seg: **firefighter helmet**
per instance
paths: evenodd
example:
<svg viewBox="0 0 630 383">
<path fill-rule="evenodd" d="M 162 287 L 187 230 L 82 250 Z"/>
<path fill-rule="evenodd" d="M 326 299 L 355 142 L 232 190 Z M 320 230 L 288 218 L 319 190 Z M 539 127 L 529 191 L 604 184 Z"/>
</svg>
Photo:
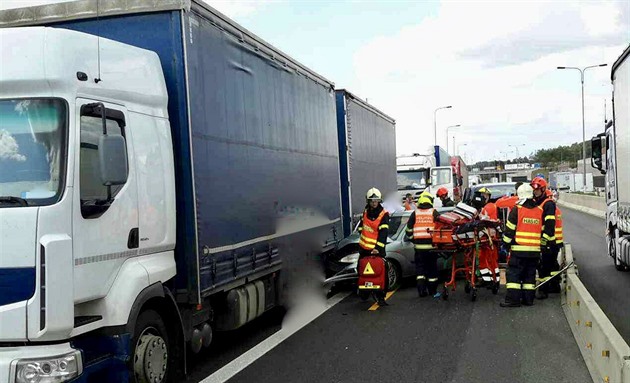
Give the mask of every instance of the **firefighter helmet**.
<svg viewBox="0 0 630 383">
<path fill-rule="evenodd" d="M 369 201 L 370 200 L 378 200 L 379 202 L 382 201 L 382 195 L 380 191 L 376 188 L 374 187 L 370 189 L 369 189 L 366 195 L 366 199 Z"/>
<path fill-rule="evenodd" d="M 448 189 L 444 187 L 442 187 L 438 189 L 436 195 L 438 198 L 447 197 L 448 195 Z"/>
<path fill-rule="evenodd" d="M 547 187 L 547 183 L 544 178 L 540 177 L 535 177 L 531 182 L 531 187 L 535 190 L 540 189 L 544 193 Z"/>
<path fill-rule="evenodd" d="M 532 199 L 533 197 L 533 189 L 531 185 L 529 184 L 523 183 L 517 190 L 517 196 L 522 199 Z"/>
<path fill-rule="evenodd" d="M 491 191 L 487 188 L 485 187 L 483 187 L 477 191 L 481 194 L 487 194 L 491 195 Z"/>
<path fill-rule="evenodd" d="M 429 204 L 429 205 L 433 206 L 433 199 L 434 199 L 430 192 L 426 189 L 425 189 L 418 199 L 418 204 Z"/>
</svg>

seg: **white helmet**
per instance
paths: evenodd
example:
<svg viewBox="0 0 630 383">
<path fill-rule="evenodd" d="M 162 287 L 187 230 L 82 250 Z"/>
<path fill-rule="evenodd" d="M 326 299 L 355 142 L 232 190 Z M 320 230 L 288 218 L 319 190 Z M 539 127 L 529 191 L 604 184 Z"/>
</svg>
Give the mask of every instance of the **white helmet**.
<svg viewBox="0 0 630 383">
<path fill-rule="evenodd" d="M 382 201 L 382 195 L 380 191 L 376 188 L 374 187 L 370 189 L 369 189 L 366 195 L 366 199 L 369 201 L 370 200 L 375 200 Z"/>
<path fill-rule="evenodd" d="M 533 189 L 530 184 L 526 183 L 523 183 L 517 190 L 517 196 L 521 199 L 532 199 L 533 197 Z"/>
</svg>

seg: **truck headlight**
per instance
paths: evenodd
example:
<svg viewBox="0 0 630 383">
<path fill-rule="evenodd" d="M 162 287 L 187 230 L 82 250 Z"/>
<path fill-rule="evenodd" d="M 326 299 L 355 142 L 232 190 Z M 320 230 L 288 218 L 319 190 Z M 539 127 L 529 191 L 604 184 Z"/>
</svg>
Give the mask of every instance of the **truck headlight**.
<svg viewBox="0 0 630 383">
<path fill-rule="evenodd" d="M 53 357 L 32 359 L 21 359 L 14 362 L 15 374 L 15 383 L 53 383 L 64 382 L 74 378 L 80 375 L 82 371 L 82 364 L 81 355 L 79 351 Z"/>
<path fill-rule="evenodd" d="M 359 256 L 359 254 L 358 253 L 355 253 L 342 257 L 339 262 L 342 263 L 350 264 L 358 262 Z"/>
</svg>

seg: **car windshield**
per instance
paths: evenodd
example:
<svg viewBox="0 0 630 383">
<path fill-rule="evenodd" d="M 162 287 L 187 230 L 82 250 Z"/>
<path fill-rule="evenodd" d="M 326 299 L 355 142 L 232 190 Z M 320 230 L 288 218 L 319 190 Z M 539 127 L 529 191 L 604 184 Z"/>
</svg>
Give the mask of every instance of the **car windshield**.
<svg viewBox="0 0 630 383">
<path fill-rule="evenodd" d="M 398 233 L 399 229 L 402 224 L 406 224 L 407 221 L 409 216 L 407 214 L 406 216 L 400 215 L 395 215 L 390 217 L 389 226 L 389 232 L 388 236 L 393 239 L 397 233 Z"/>
<path fill-rule="evenodd" d="M 63 153 L 65 144 L 66 118 L 66 107 L 63 101 L 55 99 L 13 99 L 11 100 L 0 100 L 0 208 L 16 206 L 16 201 L 23 205 L 42 205 L 56 202 L 61 194 Z"/>
<path fill-rule="evenodd" d="M 397 178 L 398 190 L 403 190 L 424 189 L 426 186 L 426 171 L 399 171 L 397 174 Z"/>
<path fill-rule="evenodd" d="M 486 186 L 491 192 L 491 199 L 497 199 L 503 196 L 508 196 L 512 195 L 516 193 L 515 189 L 514 184 L 505 184 L 501 185 L 492 185 Z M 477 188 L 477 190 L 475 191 L 477 191 L 481 188 Z"/>
</svg>

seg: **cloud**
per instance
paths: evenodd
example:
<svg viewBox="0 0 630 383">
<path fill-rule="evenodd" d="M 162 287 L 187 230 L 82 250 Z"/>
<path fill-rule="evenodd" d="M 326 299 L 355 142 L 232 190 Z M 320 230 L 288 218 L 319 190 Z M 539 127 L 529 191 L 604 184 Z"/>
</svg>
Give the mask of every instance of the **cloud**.
<svg viewBox="0 0 630 383">
<path fill-rule="evenodd" d="M 348 87 L 397 119 L 397 148 L 399 153 L 409 153 L 433 143 L 433 127 L 434 109 L 444 105 L 453 105 L 452 109 L 437 111 L 438 144 L 446 146 L 445 127 L 461 123 L 462 129 L 453 130 L 458 143 L 467 143 L 466 152 L 476 153 L 477 159 L 494 157 L 510 145 L 525 143 L 519 154 L 529 153 L 539 148 L 578 141 L 582 139 L 580 77 L 578 71 L 559 71 L 556 66 L 582 66 L 614 62 L 630 41 L 630 4 L 623 2 L 505 2 L 499 3 L 443 2 L 437 14 L 390 36 L 378 36 L 355 52 L 354 59 L 355 79 Z M 588 70 L 585 77 L 585 114 L 587 137 L 603 129 L 604 98 L 610 100 L 610 67 Z"/>
<path fill-rule="evenodd" d="M 27 158 L 23 155 L 19 154 L 19 147 L 15 139 L 8 131 L 4 130 L 0 130 L 0 160 L 5 160 L 5 159 L 23 162 Z"/>
</svg>

